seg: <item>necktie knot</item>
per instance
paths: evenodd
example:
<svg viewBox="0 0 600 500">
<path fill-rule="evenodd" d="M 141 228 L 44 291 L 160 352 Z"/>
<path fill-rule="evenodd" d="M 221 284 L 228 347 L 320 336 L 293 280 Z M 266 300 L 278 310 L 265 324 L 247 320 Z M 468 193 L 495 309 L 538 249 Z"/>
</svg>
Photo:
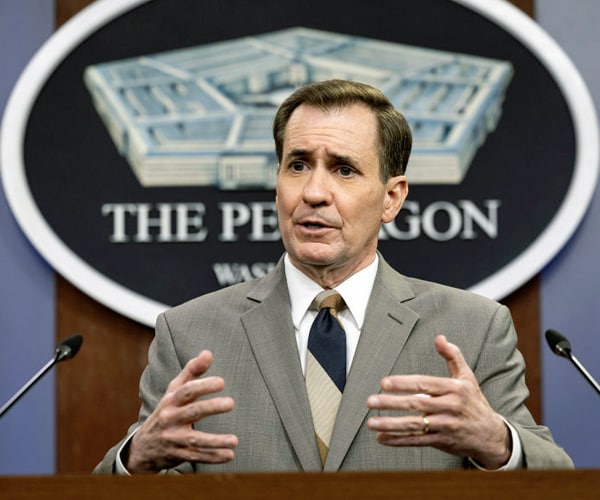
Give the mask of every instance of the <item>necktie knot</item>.
<svg viewBox="0 0 600 500">
<path fill-rule="evenodd" d="M 346 307 L 345 301 L 339 293 L 334 290 L 324 290 L 317 295 L 313 301 L 311 308 L 320 311 L 326 308 L 330 309 L 330 313 L 335 317 L 337 317 L 337 313 L 342 310 Z"/>
</svg>

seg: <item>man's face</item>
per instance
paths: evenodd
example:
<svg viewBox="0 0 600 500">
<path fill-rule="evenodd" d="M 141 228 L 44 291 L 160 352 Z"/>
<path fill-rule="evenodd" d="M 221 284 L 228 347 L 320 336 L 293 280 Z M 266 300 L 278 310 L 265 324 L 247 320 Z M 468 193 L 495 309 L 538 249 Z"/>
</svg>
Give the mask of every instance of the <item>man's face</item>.
<svg viewBox="0 0 600 500">
<path fill-rule="evenodd" d="M 376 119 L 372 111 L 362 103 L 339 109 L 323 110 L 314 106 L 301 105 L 292 113 L 285 130 L 281 163 L 278 175 L 276 203 L 280 230 L 285 248 L 296 266 L 325 286 L 334 286 L 372 262 L 375 254 L 380 224 L 391 221 L 397 214 L 407 194 L 407 182 L 404 176 L 393 177 L 384 185 L 380 179 Z"/>
</svg>

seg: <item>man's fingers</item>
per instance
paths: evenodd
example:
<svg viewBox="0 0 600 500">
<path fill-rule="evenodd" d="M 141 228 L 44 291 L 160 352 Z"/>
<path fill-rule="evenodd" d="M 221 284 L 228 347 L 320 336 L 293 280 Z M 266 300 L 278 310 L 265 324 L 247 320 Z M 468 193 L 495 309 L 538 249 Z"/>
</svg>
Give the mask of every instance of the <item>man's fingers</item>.
<svg viewBox="0 0 600 500">
<path fill-rule="evenodd" d="M 173 466 L 185 461 L 211 463 L 224 463 L 235 459 L 233 450 L 238 444 L 237 436 L 231 434 L 225 435 L 205 433 L 194 429 L 192 425 L 206 417 L 231 411 L 234 406 L 233 398 L 225 396 L 218 397 L 211 396 L 224 389 L 224 379 L 218 376 L 202 377 L 211 366 L 213 358 L 211 351 L 202 351 L 199 355 L 187 362 L 179 374 L 172 380 L 160 402 L 135 434 L 130 444 L 129 455 L 126 466 L 131 472 L 140 472 L 155 471 Z"/>
<path fill-rule="evenodd" d="M 223 390 L 225 383 L 221 377 L 208 377 L 200 379 L 196 379 L 189 381 L 171 393 L 171 402 L 177 406 L 182 406 L 192 402 L 202 396 L 210 394 L 214 394 Z"/>
<path fill-rule="evenodd" d="M 436 396 L 442 395 L 455 390 L 454 384 L 448 384 L 448 378 L 423 375 L 395 375 L 382 378 L 381 388 L 387 392 L 412 394 L 410 395 L 421 394 Z M 447 341 L 446 336 L 440 335 L 435 338 L 434 345 L 439 354 L 445 359 L 451 378 L 456 379 L 467 379 L 472 381 L 474 378 L 472 371 L 465 360 L 459 347 Z"/>
<path fill-rule="evenodd" d="M 424 414 L 432 413 L 438 409 L 440 403 L 435 399 L 421 395 L 410 395 L 400 396 L 392 394 L 379 394 L 370 396 L 367 400 L 367 406 L 372 409 L 389 410 L 403 411 L 411 413 Z"/>
<path fill-rule="evenodd" d="M 447 341 L 446 336 L 440 335 L 435 338 L 434 344 L 437 351 L 446 361 L 450 374 L 452 378 L 460 378 L 466 375 L 470 375 L 472 373 L 462 354 L 458 346 Z"/>
<path fill-rule="evenodd" d="M 230 397 L 218 397 L 189 404 L 182 408 L 184 423 L 192 423 L 209 416 L 228 412 L 232 410 L 234 406 L 234 400 Z"/>
<path fill-rule="evenodd" d="M 199 431 L 194 431 L 194 436 L 190 438 L 191 442 L 188 440 L 188 446 L 197 448 L 218 449 L 233 449 L 237 447 L 238 443 L 238 437 L 232 434 L 216 434 L 206 433 Z"/>
<path fill-rule="evenodd" d="M 188 361 L 187 363 L 181 371 L 170 383 L 166 392 L 170 393 L 175 391 L 189 381 L 193 380 L 202 375 L 208 370 L 212 363 L 213 357 L 211 351 L 204 350 L 197 356 Z"/>
<path fill-rule="evenodd" d="M 428 433 L 433 430 L 431 421 L 432 417 L 425 417 L 420 415 L 418 416 L 409 416 L 400 418 L 396 417 L 372 417 L 367 420 L 367 425 L 369 429 L 383 433 L 392 434 L 396 436 L 420 436 Z"/>
<path fill-rule="evenodd" d="M 194 423 L 206 417 L 231 411 L 234 406 L 234 400 L 229 397 L 217 397 L 186 404 L 182 406 L 169 406 L 160 411 L 159 416 L 159 427 L 165 429 L 175 426 L 183 426 Z"/>
<path fill-rule="evenodd" d="M 446 378 L 424 375 L 392 375 L 382 378 L 381 388 L 386 392 L 413 396 L 418 395 L 424 396 L 425 395 L 442 395 L 448 392 L 448 384 Z"/>
<path fill-rule="evenodd" d="M 202 449 L 196 450 L 193 454 L 189 454 L 181 461 L 195 462 L 209 464 L 218 464 L 227 463 L 233 461 L 235 457 L 234 451 L 230 449 L 212 449 Z"/>
<path fill-rule="evenodd" d="M 209 463 L 225 463 L 234 459 L 234 450 L 238 444 L 238 437 L 232 434 L 213 434 L 195 430 L 183 432 L 170 436 L 171 455 L 176 457 L 181 461 Z"/>
</svg>

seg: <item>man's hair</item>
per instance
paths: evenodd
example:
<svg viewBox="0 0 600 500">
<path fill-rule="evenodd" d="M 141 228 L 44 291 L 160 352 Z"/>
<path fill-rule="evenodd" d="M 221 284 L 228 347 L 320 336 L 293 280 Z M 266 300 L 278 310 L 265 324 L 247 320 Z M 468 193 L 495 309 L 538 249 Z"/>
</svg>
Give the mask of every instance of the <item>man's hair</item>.
<svg viewBox="0 0 600 500">
<path fill-rule="evenodd" d="M 403 115 L 395 109 L 393 105 L 383 93 L 374 87 L 361 83 L 343 80 L 328 80 L 302 86 L 290 95 L 281 105 L 276 114 L 273 125 L 273 132 L 278 160 L 281 162 L 282 158 L 285 128 L 294 110 L 303 104 L 320 108 L 324 110 L 344 108 L 359 103 L 365 104 L 374 112 L 378 126 L 377 132 L 379 145 L 380 177 L 384 183 L 391 177 L 404 174 L 411 150 L 412 144 L 412 133 Z"/>
</svg>

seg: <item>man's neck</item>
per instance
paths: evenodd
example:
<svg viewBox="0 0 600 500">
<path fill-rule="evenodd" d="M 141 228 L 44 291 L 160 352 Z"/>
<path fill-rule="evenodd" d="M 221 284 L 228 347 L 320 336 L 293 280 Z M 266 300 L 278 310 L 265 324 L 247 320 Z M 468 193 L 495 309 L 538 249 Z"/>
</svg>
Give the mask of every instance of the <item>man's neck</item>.
<svg viewBox="0 0 600 500">
<path fill-rule="evenodd" d="M 376 258 L 376 252 L 368 257 L 357 262 L 355 266 L 341 266 L 339 267 L 325 266 L 303 265 L 297 262 L 288 253 L 289 262 L 297 269 L 313 281 L 318 284 L 324 289 L 334 289 L 351 277 L 373 263 Z"/>
</svg>

